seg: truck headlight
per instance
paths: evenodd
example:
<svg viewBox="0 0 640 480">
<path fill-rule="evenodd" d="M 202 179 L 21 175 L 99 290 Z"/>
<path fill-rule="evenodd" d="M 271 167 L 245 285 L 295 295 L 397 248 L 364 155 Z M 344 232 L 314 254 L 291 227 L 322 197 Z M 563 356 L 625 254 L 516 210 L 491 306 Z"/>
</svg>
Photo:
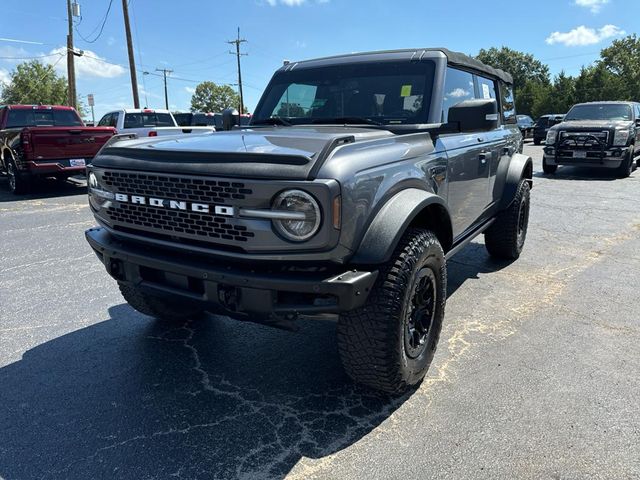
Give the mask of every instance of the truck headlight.
<svg viewBox="0 0 640 480">
<path fill-rule="evenodd" d="M 272 206 L 272 210 L 278 212 L 282 212 L 284 218 L 273 218 L 272 222 L 278 232 L 286 238 L 293 241 L 303 241 L 309 239 L 318 231 L 321 221 L 321 212 L 317 201 L 309 194 L 301 190 L 287 190 L 280 193 L 273 202 Z"/>
<path fill-rule="evenodd" d="M 96 175 L 92 172 L 90 172 L 88 178 L 88 185 L 90 189 L 97 189 L 99 186 L 98 181 Z"/>
<path fill-rule="evenodd" d="M 620 130 L 616 130 L 615 133 L 613 145 L 615 146 L 619 146 L 623 147 L 627 146 L 627 144 L 631 135 L 631 131 L 628 129 L 624 129 Z"/>
<path fill-rule="evenodd" d="M 557 137 L 557 131 L 553 130 L 549 130 L 547 134 L 545 143 L 548 145 L 552 145 L 555 144 Z"/>
</svg>

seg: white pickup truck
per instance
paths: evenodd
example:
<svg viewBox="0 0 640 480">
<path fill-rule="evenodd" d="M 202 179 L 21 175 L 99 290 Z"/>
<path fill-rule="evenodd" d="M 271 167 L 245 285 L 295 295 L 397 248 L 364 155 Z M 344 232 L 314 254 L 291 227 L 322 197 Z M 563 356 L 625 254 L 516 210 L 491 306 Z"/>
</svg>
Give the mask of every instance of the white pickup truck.
<svg viewBox="0 0 640 480">
<path fill-rule="evenodd" d="M 143 109 L 120 109 L 108 113 L 103 116 L 97 126 L 107 126 L 114 127 L 119 134 L 130 133 L 135 133 L 139 137 L 150 137 L 215 132 L 215 127 L 182 127 L 178 126 L 171 112 L 167 110 Z"/>
</svg>

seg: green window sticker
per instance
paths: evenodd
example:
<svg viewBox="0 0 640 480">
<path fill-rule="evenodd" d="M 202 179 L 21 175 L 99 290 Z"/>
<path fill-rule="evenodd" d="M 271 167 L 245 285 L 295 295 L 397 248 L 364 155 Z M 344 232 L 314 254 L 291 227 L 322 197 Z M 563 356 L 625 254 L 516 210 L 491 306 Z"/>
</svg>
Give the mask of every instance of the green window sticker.
<svg viewBox="0 0 640 480">
<path fill-rule="evenodd" d="M 413 85 L 403 85 L 401 88 L 401 92 L 400 96 L 403 97 L 407 97 L 411 96 L 412 86 Z"/>
</svg>

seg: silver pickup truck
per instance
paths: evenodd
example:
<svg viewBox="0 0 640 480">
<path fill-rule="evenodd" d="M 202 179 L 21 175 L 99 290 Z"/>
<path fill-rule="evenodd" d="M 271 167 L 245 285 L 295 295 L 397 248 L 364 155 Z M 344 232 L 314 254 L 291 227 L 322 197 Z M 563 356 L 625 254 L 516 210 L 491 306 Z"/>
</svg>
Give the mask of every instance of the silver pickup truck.
<svg viewBox="0 0 640 480">
<path fill-rule="evenodd" d="M 106 113 L 99 122 L 97 126 L 110 126 L 115 128 L 118 134 L 135 134 L 139 137 L 152 137 L 174 135 L 205 133 L 210 133 L 215 131 L 215 127 L 211 126 L 194 126 L 182 127 L 178 125 L 170 111 L 166 110 L 158 110 L 146 109 L 121 109 Z"/>
</svg>

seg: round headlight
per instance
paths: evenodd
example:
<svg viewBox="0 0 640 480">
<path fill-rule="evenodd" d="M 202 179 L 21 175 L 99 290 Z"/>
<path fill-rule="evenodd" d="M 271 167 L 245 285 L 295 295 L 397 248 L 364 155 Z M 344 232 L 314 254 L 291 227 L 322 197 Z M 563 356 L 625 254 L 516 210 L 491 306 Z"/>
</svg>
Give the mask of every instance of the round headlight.
<svg viewBox="0 0 640 480">
<path fill-rule="evenodd" d="M 273 223 L 278 232 L 286 238 L 293 241 L 303 241 L 309 239 L 318 231 L 321 221 L 321 213 L 317 201 L 309 194 L 300 190 L 288 190 L 279 194 L 273 202 L 272 209 L 283 214 L 292 213 L 291 218 L 286 218 L 286 215 L 282 215 L 283 218 L 273 219 Z"/>
</svg>

